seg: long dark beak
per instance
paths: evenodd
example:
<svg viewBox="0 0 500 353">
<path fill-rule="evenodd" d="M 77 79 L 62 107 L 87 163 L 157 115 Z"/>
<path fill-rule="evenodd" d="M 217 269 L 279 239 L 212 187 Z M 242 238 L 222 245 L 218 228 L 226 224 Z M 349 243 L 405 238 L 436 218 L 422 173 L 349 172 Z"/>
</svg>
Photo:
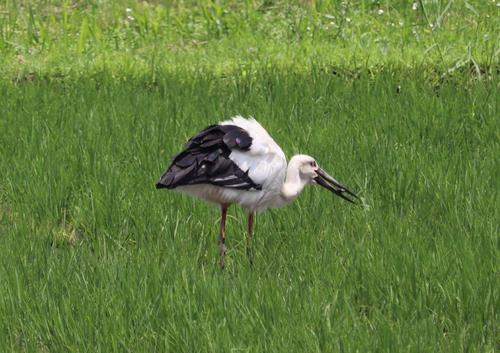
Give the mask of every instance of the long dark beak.
<svg viewBox="0 0 500 353">
<path fill-rule="evenodd" d="M 360 201 L 360 198 L 351 191 L 345 186 L 339 182 L 334 178 L 320 168 L 316 172 L 318 175 L 314 180 L 320 185 L 337 195 L 346 200 L 352 203 L 357 203 L 355 199 Z M 348 198 L 346 194 L 353 196 L 356 199 Z"/>
</svg>

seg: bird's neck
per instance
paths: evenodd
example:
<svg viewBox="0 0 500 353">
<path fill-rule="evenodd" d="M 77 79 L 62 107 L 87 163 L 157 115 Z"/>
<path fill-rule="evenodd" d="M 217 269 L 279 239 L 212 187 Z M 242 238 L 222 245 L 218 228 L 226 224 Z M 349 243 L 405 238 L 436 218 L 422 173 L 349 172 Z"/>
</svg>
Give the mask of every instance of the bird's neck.
<svg viewBox="0 0 500 353">
<path fill-rule="evenodd" d="M 306 184 L 303 179 L 300 178 L 299 167 L 293 160 L 293 157 L 288 165 L 286 177 L 281 189 L 281 196 L 283 204 L 285 205 L 295 200 L 302 191 Z"/>
</svg>

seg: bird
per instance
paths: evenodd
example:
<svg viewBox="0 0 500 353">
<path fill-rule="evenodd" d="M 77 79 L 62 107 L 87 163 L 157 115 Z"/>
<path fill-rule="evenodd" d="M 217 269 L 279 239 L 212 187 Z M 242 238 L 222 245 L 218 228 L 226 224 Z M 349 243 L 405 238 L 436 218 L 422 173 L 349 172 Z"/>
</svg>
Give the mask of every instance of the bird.
<svg viewBox="0 0 500 353">
<path fill-rule="evenodd" d="M 246 250 L 251 263 L 253 259 L 251 247 L 255 213 L 271 208 L 283 207 L 294 201 L 307 185 L 319 185 L 347 201 L 357 204 L 360 199 L 357 195 L 322 169 L 313 157 L 302 154 L 294 155 L 288 163 L 284 152 L 259 122 L 252 117 L 235 116 L 227 120 L 207 127 L 189 139 L 181 152 L 174 157 L 170 165 L 155 184 L 157 189 L 173 189 L 212 203 L 219 205 L 221 211 L 219 241 L 220 268 L 224 270 L 226 250 L 226 234 L 225 230 L 227 211 L 232 204 L 238 205 L 245 209 L 248 216 Z"/>
</svg>

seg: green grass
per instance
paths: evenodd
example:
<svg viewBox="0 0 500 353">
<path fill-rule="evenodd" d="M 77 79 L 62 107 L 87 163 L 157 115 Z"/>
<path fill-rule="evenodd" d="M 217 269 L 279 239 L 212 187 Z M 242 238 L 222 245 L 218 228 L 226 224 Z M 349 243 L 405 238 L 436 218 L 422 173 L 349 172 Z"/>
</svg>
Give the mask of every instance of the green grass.
<svg viewBox="0 0 500 353">
<path fill-rule="evenodd" d="M 0 351 L 17 352 L 291 352 L 372 352 L 493 352 L 498 344 L 499 300 L 498 273 L 499 167 L 498 81 L 459 75 L 436 85 L 409 71 L 383 72 L 375 76 L 363 72 L 353 79 L 314 68 L 304 73 L 275 69 L 221 76 L 206 71 L 163 74 L 154 81 L 126 78 L 117 81 L 110 75 L 64 82 L 39 80 L 23 83 L 1 82 L 0 133 Z M 314 155 L 322 166 L 365 198 L 368 208 L 355 207 L 318 188 L 309 187 L 291 207 L 258 214 L 254 244 L 255 264 L 251 269 L 245 255 L 245 214 L 233 207 L 229 221 L 227 268 L 222 274 L 217 265 L 218 209 L 178 193 L 155 190 L 154 183 L 186 139 L 201 127 L 238 113 L 257 117 L 289 155 L 300 152 Z"/>
<path fill-rule="evenodd" d="M 295 65 L 303 68 L 322 63 L 351 69 L 360 67 L 374 69 L 384 66 L 420 67 L 428 63 L 442 71 L 470 66 L 479 71 L 497 70 L 500 51 L 500 8 L 497 1 L 444 0 L 388 1 L 367 0 L 345 1 L 285 1 L 277 0 L 255 1 L 133 1 L 129 0 L 111 1 L 21 1 L 4 0 L 0 6 L 0 75 L 17 79 L 51 75 L 61 77 L 90 76 L 107 70 L 118 76 L 124 71 L 136 75 L 152 75 L 182 67 L 203 67 L 217 72 L 228 73 L 242 65 L 257 65 L 262 68 L 270 64 L 284 66 Z"/>
</svg>

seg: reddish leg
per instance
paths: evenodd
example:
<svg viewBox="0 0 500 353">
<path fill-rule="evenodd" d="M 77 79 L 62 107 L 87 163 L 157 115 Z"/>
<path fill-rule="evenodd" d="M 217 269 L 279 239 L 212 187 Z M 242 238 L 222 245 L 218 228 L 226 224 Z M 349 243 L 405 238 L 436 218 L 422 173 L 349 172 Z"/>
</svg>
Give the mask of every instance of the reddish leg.
<svg viewBox="0 0 500 353">
<path fill-rule="evenodd" d="M 246 251 L 251 265 L 252 263 L 253 265 L 253 254 L 251 245 L 252 241 L 253 229 L 254 218 L 254 214 L 255 213 L 251 212 L 248 215 L 248 225 L 247 244 Z"/>
<path fill-rule="evenodd" d="M 226 251 L 225 242 L 225 226 L 227 211 L 227 206 L 223 205 L 221 207 L 221 217 L 220 230 L 219 243 L 220 263 L 221 269 L 224 269 L 225 265 L 225 255 Z"/>
</svg>

